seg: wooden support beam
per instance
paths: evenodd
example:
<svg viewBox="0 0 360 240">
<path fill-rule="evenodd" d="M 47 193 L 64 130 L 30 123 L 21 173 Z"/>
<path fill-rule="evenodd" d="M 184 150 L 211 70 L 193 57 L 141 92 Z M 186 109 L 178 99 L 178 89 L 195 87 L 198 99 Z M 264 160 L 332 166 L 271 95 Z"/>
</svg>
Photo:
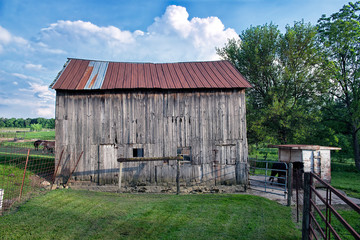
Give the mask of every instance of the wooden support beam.
<svg viewBox="0 0 360 240">
<path fill-rule="evenodd" d="M 176 160 L 183 160 L 183 158 L 180 154 L 179 156 L 171 157 L 142 157 L 124 158 L 118 158 L 117 161 L 120 162 L 142 162 L 159 161 Z"/>
</svg>

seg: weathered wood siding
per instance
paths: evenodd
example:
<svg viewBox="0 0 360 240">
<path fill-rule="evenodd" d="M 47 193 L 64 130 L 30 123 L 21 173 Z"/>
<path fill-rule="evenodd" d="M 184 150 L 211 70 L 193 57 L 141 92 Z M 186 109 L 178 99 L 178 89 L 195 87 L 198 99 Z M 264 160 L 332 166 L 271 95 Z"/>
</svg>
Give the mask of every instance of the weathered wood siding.
<svg viewBox="0 0 360 240">
<path fill-rule="evenodd" d="M 119 164 L 116 157 L 133 157 L 133 148 L 144 148 L 144 157 L 157 157 L 176 156 L 179 148 L 191 149 L 191 164 L 184 164 L 181 168 L 181 180 L 190 184 L 239 183 L 246 183 L 247 142 L 246 133 L 245 102 L 245 89 L 227 91 L 173 92 L 151 92 L 147 91 L 137 92 L 97 91 L 57 91 L 56 104 L 56 156 L 57 162 L 62 149 L 72 154 L 67 162 L 63 161 L 61 175 L 65 176 L 75 164 L 76 157 L 84 150 L 83 156 L 74 175 L 78 179 L 91 180 L 96 182 L 99 176 L 101 183 L 117 181 Z M 142 163 L 123 163 L 123 180 L 124 184 L 130 183 L 147 182 L 161 184 L 174 183 L 176 175 L 176 161 L 171 161 L 167 163 L 160 162 Z"/>
</svg>

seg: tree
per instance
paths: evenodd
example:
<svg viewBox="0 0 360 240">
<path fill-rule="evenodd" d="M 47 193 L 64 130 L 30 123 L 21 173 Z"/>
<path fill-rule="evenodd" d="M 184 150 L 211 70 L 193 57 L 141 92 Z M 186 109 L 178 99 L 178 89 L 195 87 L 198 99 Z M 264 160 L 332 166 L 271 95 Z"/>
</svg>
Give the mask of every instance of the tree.
<svg viewBox="0 0 360 240">
<path fill-rule="evenodd" d="M 30 118 L 26 118 L 28 119 L 24 120 L 25 127 L 28 128 L 30 127 L 31 123 L 31 119 Z"/>
<path fill-rule="evenodd" d="M 276 25 L 272 24 L 255 27 L 251 27 L 240 34 L 240 40 L 229 40 L 225 47 L 217 50 L 218 54 L 223 58 L 231 61 L 253 86 L 247 93 L 248 98 L 247 105 L 248 135 L 250 143 L 261 142 L 281 143 L 298 142 L 304 142 L 308 134 L 309 122 L 317 120 L 316 116 L 319 109 L 314 107 L 314 103 L 325 89 L 324 72 L 320 66 L 322 62 L 316 46 L 316 27 L 300 22 L 295 22 L 293 26 L 287 26 L 284 35 L 279 31 Z"/>
<path fill-rule="evenodd" d="M 11 119 L 6 119 L 5 123 L 6 127 L 14 127 L 14 123 L 16 119 L 14 118 L 9 118 Z"/>
<path fill-rule="evenodd" d="M 339 12 L 332 14 L 329 18 L 324 15 L 318 20 L 319 45 L 321 45 L 322 52 L 326 59 L 326 69 L 331 79 L 331 88 L 327 96 L 325 109 L 332 116 L 328 120 L 336 121 L 345 124 L 352 137 L 352 142 L 353 146 L 355 163 L 358 170 L 360 170 L 360 151 L 359 140 L 360 118 L 360 25 L 360 1 L 343 6 Z"/>
</svg>

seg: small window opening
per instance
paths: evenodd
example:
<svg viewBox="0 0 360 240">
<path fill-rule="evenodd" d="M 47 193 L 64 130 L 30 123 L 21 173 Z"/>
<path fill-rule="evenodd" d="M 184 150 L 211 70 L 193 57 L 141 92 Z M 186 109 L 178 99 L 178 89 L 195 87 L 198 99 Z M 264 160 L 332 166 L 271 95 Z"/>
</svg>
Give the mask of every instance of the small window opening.
<svg viewBox="0 0 360 240">
<path fill-rule="evenodd" d="M 144 157 L 144 149 L 142 148 L 133 148 L 133 157 Z"/>
<path fill-rule="evenodd" d="M 177 154 L 183 156 L 183 160 L 187 161 L 191 161 L 192 160 L 191 155 L 191 147 L 181 147 L 177 148 Z"/>
</svg>

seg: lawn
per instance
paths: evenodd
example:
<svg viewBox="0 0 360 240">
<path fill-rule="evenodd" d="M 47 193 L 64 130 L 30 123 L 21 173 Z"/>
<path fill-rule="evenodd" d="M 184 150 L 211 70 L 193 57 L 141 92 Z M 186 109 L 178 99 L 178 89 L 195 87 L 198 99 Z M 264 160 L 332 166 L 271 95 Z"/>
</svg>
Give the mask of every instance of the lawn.
<svg viewBox="0 0 360 240">
<path fill-rule="evenodd" d="M 343 190 L 348 196 L 358 198 L 360 199 L 360 173 L 356 168 L 354 164 L 352 159 L 346 160 L 348 161 L 343 160 L 339 163 L 335 158 L 332 162 L 331 167 L 332 168 L 331 175 L 332 173 L 331 185 L 337 189 Z"/>
<path fill-rule="evenodd" d="M 19 207 L 16 211 L 1 217 L 0 226 L 0 235 L 5 239 L 120 239 L 124 238 L 131 239 L 299 239 L 301 235 L 300 230 L 296 229 L 294 224 L 291 220 L 291 209 L 261 197 L 246 195 L 215 194 L 189 195 L 142 194 L 124 194 L 77 191 L 69 189 L 51 191 L 46 194 L 30 200 Z"/>
<path fill-rule="evenodd" d="M 346 209 L 338 209 L 336 210 L 342 217 L 355 231 L 359 233 L 360 232 L 360 228 L 359 213 L 353 210 Z M 354 238 L 351 234 L 345 227 L 336 217 L 332 212 L 331 217 L 331 224 L 334 229 L 340 237 L 341 239 L 346 240 L 353 240 Z M 325 222 L 321 219 L 319 214 L 315 211 L 315 217 L 317 221 L 321 227 L 324 232 L 326 228 Z M 323 209 L 322 214 L 326 217 L 326 213 Z M 332 233 L 331 234 L 331 239 L 336 239 Z"/>
</svg>

